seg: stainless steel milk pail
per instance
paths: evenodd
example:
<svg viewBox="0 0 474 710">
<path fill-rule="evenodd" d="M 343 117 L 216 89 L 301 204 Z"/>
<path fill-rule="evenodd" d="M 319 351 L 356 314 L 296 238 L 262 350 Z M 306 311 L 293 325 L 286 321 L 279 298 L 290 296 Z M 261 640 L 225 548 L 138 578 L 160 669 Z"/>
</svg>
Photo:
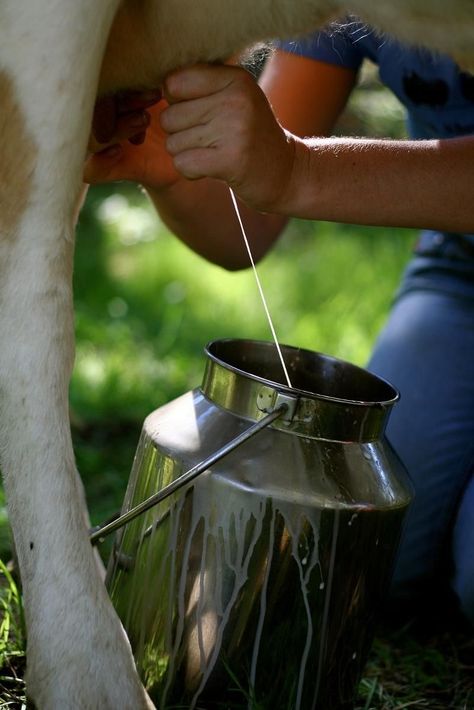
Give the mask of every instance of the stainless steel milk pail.
<svg viewBox="0 0 474 710">
<path fill-rule="evenodd" d="M 131 641 L 139 671 L 158 708 L 251 708 L 269 710 L 349 710 L 371 642 L 376 614 L 387 590 L 402 523 L 412 493 L 402 466 L 383 436 L 388 416 L 398 394 L 390 384 L 351 364 L 310 351 L 282 346 L 283 355 L 293 387 L 286 387 L 274 344 L 254 341 L 226 340 L 209 343 L 203 385 L 153 412 L 145 421 L 124 503 L 125 512 L 155 493 L 283 403 L 281 416 L 178 491 L 118 532 L 108 570 L 108 588 Z"/>
</svg>

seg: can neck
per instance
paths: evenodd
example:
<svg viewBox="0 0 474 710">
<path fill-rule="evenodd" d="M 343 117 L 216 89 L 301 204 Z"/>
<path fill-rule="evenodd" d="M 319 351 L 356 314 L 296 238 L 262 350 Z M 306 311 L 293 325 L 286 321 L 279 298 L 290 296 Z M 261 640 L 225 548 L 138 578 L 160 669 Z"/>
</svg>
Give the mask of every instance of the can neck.
<svg viewBox="0 0 474 710">
<path fill-rule="evenodd" d="M 211 342 L 206 351 L 208 356 L 202 386 L 203 394 L 217 405 L 238 416 L 257 421 L 284 401 L 288 404 L 288 415 L 272 424 L 272 428 L 308 438 L 344 442 L 365 442 L 376 441 L 383 436 L 391 409 L 399 395 L 389 383 L 362 369 L 345 362 L 309 351 L 283 346 L 285 358 L 292 371 L 292 378 L 299 386 L 290 388 L 272 378 L 279 371 L 271 344 L 254 341 L 229 341 Z"/>
</svg>

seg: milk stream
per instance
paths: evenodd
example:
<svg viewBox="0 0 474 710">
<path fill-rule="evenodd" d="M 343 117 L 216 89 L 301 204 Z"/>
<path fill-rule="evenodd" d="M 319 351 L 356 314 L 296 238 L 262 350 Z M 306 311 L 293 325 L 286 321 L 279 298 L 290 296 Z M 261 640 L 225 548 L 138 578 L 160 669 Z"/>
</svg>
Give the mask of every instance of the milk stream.
<svg viewBox="0 0 474 710">
<path fill-rule="evenodd" d="M 231 199 L 237 218 L 253 271 L 259 293 L 278 355 L 281 363 L 284 374 L 288 387 L 292 388 L 292 386 L 288 371 L 282 353 L 274 326 L 260 280 L 245 229 L 243 223 L 235 195 L 231 188 L 229 188 Z"/>
</svg>

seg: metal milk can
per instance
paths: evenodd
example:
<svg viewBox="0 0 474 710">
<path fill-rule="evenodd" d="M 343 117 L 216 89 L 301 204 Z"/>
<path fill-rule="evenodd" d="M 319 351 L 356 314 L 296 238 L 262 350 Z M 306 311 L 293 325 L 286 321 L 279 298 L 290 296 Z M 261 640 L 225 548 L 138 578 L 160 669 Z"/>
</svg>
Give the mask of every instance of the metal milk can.
<svg viewBox="0 0 474 710">
<path fill-rule="evenodd" d="M 145 421 L 123 507 L 125 512 L 164 489 L 167 497 L 118 531 L 110 561 L 107 582 L 110 595 L 129 635 L 140 675 L 159 708 L 248 708 L 270 710 L 346 710 L 353 707 L 353 696 L 372 641 L 375 616 L 388 587 L 403 518 L 412 494 L 402 466 L 384 437 L 385 424 L 398 395 L 389 383 L 349 363 L 306 350 L 283 346 L 282 352 L 293 386 L 285 386 L 274 344 L 254 341 L 224 340 L 209 343 L 203 385 L 153 412 Z M 173 484 L 188 468 L 195 473 L 184 487 L 173 489 Z M 226 448 L 228 442 L 243 435 L 244 443 Z M 245 440 L 245 431 L 260 426 L 257 434 Z M 222 452 L 214 463 L 213 452 L 222 448 Z"/>
</svg>

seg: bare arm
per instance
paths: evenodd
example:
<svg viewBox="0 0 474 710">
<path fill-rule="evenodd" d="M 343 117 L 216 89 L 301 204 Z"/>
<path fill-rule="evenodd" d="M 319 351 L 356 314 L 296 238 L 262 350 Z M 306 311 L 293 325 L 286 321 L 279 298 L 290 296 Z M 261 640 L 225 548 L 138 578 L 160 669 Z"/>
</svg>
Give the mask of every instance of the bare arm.
<svg viewBox="0 0 474 710">
<path fill-rule="evenodd" d="M 181 178 L 164 189 L 145 188 L 163 221 L 169 229 L 194 251 L 209 260 L 230 270 L 249 267 L 249 260 L 242 237 L 239 224 L 231 200 L 229 188 L 225 182 L 206 178 L 194 181 Z M 265 254 L 278 237 L 289 219 L 284 215 L 260 212 L 249 207 L 238 199 L 240 212 L 252 250 L 253 257 L 257 262 Z"/>
<path fill-rule="evenodd" d="M 248 259 L 230 199 L 228 187 L 225 182 L 211 178 L 189 180 L 178 172 L 166 148 L 167 137 L 161 126 L 161 114 L 167 108 L 165 101 L 149 110 L 151 121 L 144 144 L 137 146 L 122 140 L 117 151 L 96 154 L 87 162 L 85 178 L 90 182 L 101 182 L 120 179 L 128 179 L 140 182 L 145 188 L 166 225 L 194 250 L 210 260 L 230 269 L 248 267 Z M 218 102 L 224 101 L 227 118 L 223 119 L 225 141 L 232 146 L 239 126 L 254 109 L 257 119 L 263 113 L 262 129 L 266 136 L 263 142 L 267 156 L 266 164 L 270 175 L 279 171 L 279 166 L 272 161 L 272 135 L 281 135 L 281 127 L 277 124 L 265 98 L 266 94 L 277 116 L 296 135 L 324 135 L 329 133 L 345 103 L 355 81 L 355 73 L 350 70 L 316 62 L 282 52 L 276 52 L 267 64 L 260 83 L 264 93 L 254 86 L 254 81 L 242 70 L 231 68 L 231 76 L 238 75 L 239 81 L 229 85 L 230 92 L 224 97 L 216 95 Z M 261 258 L 279 236 L 288 219 L 287 215 L 258 211 L 240 201 L 240 207 L 255 258 Z M 118 138 L 126 138 L 127 126 L 123 126 Z M 227 69 L 215 67 L 210 71 L 219 72 Z M 138 129 L 133 126 L 128 129 L 128 134 Z M 222 107 L 218 107 L 219 115 L 223 115 Z"/>
<path fill-rule="evenodd" d="M 286 192 L 273 207 L 277 212 L 306 218 L 369 225 L 427 228 L 444 231 L 474 232 L 474 137 L 464 137 L 455 139 L 412 141 L 349 139 L 311 139 L 295 142 L 295 155 L 293 173 Z"/>
<path fill-rule="evenodd" d="M 227 182 L 246 204 L 257 210 L 289 216 L 373 225 L 420 227 L 452 231 L 474 231 L 474 214 L 472 208 L 474 197 L 474 137 L 442 140 L 404 141 L 325 138 L 299 138 L 275 122 L 268 107 L 256 94 L 252 114 L 238 113 L 240 123 L 232 124 L 232 115 L 225 116 L 225 123 L 219 118 L 226 104 L 218 101 L 230 93 L 229 84 L 245 81 L 240 75 L 218 74 L 211 68 L 188 68 L 168 78 L 168 90 L 176 103 L 163 114 L 162 122 L 169 135 L 167 146 L 179 171 L 189 178 L 209 175 Z M 224 127 L 233 124 L 233 142 L 229 146 Z M 281 101 L 276 110 L 277 116 L 284 106 Z M 317 69 L 320 62 L 312 62 Z"/>
<path fill-rule="evenodd" d="M 94 131 L 94 137 L 90 142 L 91 153 L 86 162 L 84 176 L 85 181 L 92 184 L 122 180 L 127 180 L 140 183 L 146 190 L 164 223 L 188 246 L 207 259 L 229 269 L 248 267 L 249 263 L 235 213 L 232 206 L 228 187 L 224 182 L 210 178 L 189 180 L 178 173 L 165 146 L 166 136 L 160 124 L 160 116 L 168 104 L 163 100 L 146 111 L 134 111 L 128 116 L 111 119 L 110 112 L 100 118 L 106 129 L 102 143 L 97 142 L 98 131 Z M 279 215 L 262 214 L 241 203 L 239 207 L 245 222 L 255 259 L 261 258 L 286 224 L 287 218 Z"/>
</svg>

